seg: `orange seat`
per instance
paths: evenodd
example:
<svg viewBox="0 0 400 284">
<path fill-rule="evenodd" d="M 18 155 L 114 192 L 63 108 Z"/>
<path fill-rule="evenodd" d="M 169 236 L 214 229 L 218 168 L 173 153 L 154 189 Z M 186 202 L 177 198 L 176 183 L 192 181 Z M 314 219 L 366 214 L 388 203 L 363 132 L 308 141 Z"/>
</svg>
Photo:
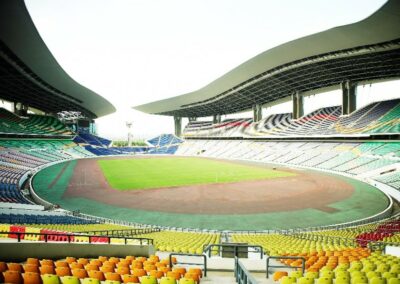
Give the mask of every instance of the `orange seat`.
<svg viewBox="0 0 400 284">
<path fill-rule="evenodd" d="M 145 265 L 144 268 L 145 271 L 148 272 L 152 271 L 153 270 L 157 270 L 157 267 L 154 265 Z"/>
<path fill-rule="evenodd" d="M 122 280 L 121 281 L 121 276 L 117 273 L 111 272 L 107 272 L 109 273 L 105 273 L 105 278 L 106 280 L 117 281 L 121 282 Z"/>
<path fill-rule="evenodd" d="M 145 270 L 143 269 L 135 269 L 132 271 L 132 275 L 139 277 L 146 276 L 147 274 Z"/>
<path fill-rule="evenodd" d="M 114 269 L 116 266 L 116 264 L 114 262 L 106 261 L 104 263 L 103 261 L 103 266 L 112 266 Z"/>
<path fill-rule="evenodd" d="M 157 270 L 164 272 L 164 274 L 165 274 L 170 271 L 172 270 L 168 267 L 159 267 L 159 269 Z"/>
<path fill-rule="evenodd" d="M 118 261 L 117 267 L 123 266 L 125 267 L 129 267 L 129 266 L 131 263 L 131 261 L 125 259 L 121 259 L 119 263 Z"/>
<path fill-rule="evenodd" d="M 93 264 L 88 264 L 85 266 L 85 270 L 90 271 L 99 271 L 99 267 L 97 265 Z"/>
<path fill-rule="evenodd" d="M 108 261 L 113 262 L 116 264 L 121 260 L 117 257 L 110 257 Z"/>
<path fill-rule="evenodd" d="M 93 259 L 88 263 L 93 264 L 99 267 L 103 265 L 103 262 L 98 259 Z"/>
<path fill-rule="evenodd" d="M 130 270 L 129 267 L 118 267 L 116 273 L 117 273 L 121 275 L 130 274 Z"/>
<path fill-rule="evenodd" d="M 71 276 L 71 272 L 69 267 L 56 267 L 55 272 L 56 270 L 56 275 L 60 277 L 67 276 Z"/>
<path fill-rule="evenodd" d="M 41 266 L 47 265 L 48 266 L 54 266 L 54 264 L 53 260 L 49 259 L 42 259 L 40 262 Z"/>
<path fill-rule="evenodd" d="M 80 279 L 83 279 L 88 277 L 87 271 L 83 269 L 73 269 L 72 271 L 72 275 Z"/>
<path fill-rule="evenodd" d="M 24 282 L 24 284 L 41 284 L 42 282 L 42 280 L 39 273 L 33 272 L 25 272 L 23 276 Z"/>
<path fill-rule="evenodd" d="M 15 271 L 17 271 L 21 273 L 23 272 L 23 268 L 21 264 L 17 263 L 9 263 L 7 264 L 8 270 Z"/>
<path fill-rule="evenodd" d="M 49 265 L 45 265 L 43 266 L 42 266 L 38 269 L 40 269 L 40 273 L 41 275 L 48 274 L 55 274 L 55 271 L 53 266 Z"/>
<path fill-rule="evenodd" d="M 129 274 L 125 274 L 127 275 L 123 275 L 123 283 L 139 283 L 139 278 L 136 276 Z"/>
<path fill-rule="evenodd" d="M 98 279 L 100 281 L 105 281 L 105 277 L 103 272 L 95 270 L 92 270 L 88 272 L 89 277 L 91 278 Z"/>
<path fill-rule="evenodd" d="M 40 271 L 39 272 L 39 267 L 37 265 L 31 264 L 27 264 L 25 265 L 24 266 L 24 271 L 27 272 L 32 272 L 39 273 Z"/>
<path fill-rule="evenodd" d="M 149 273 L 149 275 L 154 277 L 158 279 L 160 279 L 165 276 L 164 272 L 155 270 L 151 270 Z"/>
<path fill-rule="evenodd" d="M 8 270 L 3 273 L 4 277 L 4 283 L 19 284 L 23 284 L 23 279 L 21 273 L 17 271 Z"/>
<path fill-rule="evenodd" d="M 131 264 L 134 259 L 135 261 L 135 256 L 126 256 L 125 259 L 129 261 Z"/>
<path fill-rule="evenodd" d="M 75 263 L 76 262 L 76 258 L 74 257 L 66 257 L 66 262 L 69 264 Z"/>
<path fill-rule="evenodd" d="M 84 269 L 84 265 L 80 263 L 74 262 L 70 264 L 70 268 L 73 269 Z"/>
<path fill-rule="evenodd" d="M 8 270 L 7 265 L 5 262 L 0 262 L 0 273 L 2 272 L 6 272 L 4 271 Z"/>
<path fill-rule="evenodd" d="M 89 262 L 89 260 L 85 258 L 79 258 L 77 262 L 83 264 L 83 265 L 87 265 Z"/>
<path fill-rule="evenodd" d="M 40 263 L 38 259 L 36 258 L 27 258 L 26 264 L 30 264 L 38 266 L 40 266 Z"/>
<path fill-rule="evenodd" d="M 179 280 L 181 278 L 181 274 L 179 272 L 175 271 L 171 271 L 167 272 L 167 277 L 176 278 L 174 279 Z"/>
<path fill-rule="evenodd" d="M 197 283 L 201 282 L 200 281 L 200 275 L 199 275 L 196 273 L 186 273 L 184 276 L 184 278 L 188 279 L 192 279 L 193 280 Z"/>
<path fill-rule="evenodd" d="M 147 260 L 147 258 L 145 257 L 137 257 L 136 260 L 143 262 Z"/>
<path fill-rule="evenodd" d="M 104 256 L 99 256 L 98 259 L 103 263 L 108 260 L 108 257 Z"/>
<path fill-rule="evenodd" d="M 172 271 L 180 273 L 181 277 L 182 276 L 186 274 L 186 269 L 182 267 L 174 267 Z"/>
<path fill-rule="evenodd" d="M 114 272 L 115 270 L 113 266 L 109 265 L 102 265 L 104 266 L 100 267 L 100 271 L 102 271 L 104 273 L 110 272 Z"/>
<path fill-rule="evenodd" d="M 199 268 L 189 268 L 188 273 L 197 273 L 201 278 L 202 276 L 202 270 Z"/>
<path fill-rule="evenodd" d="M 160 261 L 159 256 L 155 255 L 150 255 L 149 260 L 156 262 L 159 262 Z"/>
</svg>

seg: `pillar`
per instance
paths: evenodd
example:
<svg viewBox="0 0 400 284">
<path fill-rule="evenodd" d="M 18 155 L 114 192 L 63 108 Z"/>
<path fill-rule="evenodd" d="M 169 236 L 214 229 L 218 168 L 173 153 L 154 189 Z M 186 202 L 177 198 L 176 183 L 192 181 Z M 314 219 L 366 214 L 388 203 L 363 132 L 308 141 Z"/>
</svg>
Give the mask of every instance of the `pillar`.
<svg viewBox="0 0 400 284">
<path fill-rule="evenodd" d="M 293 115 L 292 117 L 293 119 L 297 119 L 303 116 L 304 114 L 303 97 L 301 93 L 297 91 L 296 92 L 292 94 L 293 110 Z"/>
<path fill-rule="evenodd" d="M 180 137 L 182 132 L 182 118 L 177 116 L 174 116 L 175 133 L 176 136 Z"/>
<path fill-rule="evenodd" d="M 261 120 L 262 118 L 262 105 L 258 104 L 254 104 L 256 105 L 253 105 L 253 122 L 257 122 Z"/>
<path fill-rule="evenodd" d="M 342 93 L 342 114 L 345 115 L 351 114 L 352 112 L 356 110 L 356 101 L 357 83 L 355 82 L 350 81 L 346 81 L 341 83 Z"/>
<path fill-rule="evenodd" d="M 213 124 L 220 123 L 221 123 L 221 115 L 217 114 L 218 115 L 214 115 L 213 118 Z"/>
</svg>

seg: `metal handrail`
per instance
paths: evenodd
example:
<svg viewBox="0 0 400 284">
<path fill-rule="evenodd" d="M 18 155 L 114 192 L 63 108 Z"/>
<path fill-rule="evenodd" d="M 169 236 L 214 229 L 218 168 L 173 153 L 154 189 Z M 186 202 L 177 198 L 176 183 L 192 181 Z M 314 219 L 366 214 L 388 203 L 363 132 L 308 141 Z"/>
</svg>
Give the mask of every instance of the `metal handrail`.
<svg viewBox="0 0 400 284">
<path fill-rule="evenodd" d="M 207 245 L 203 248 L 203 252 L 207 254 L 208 252 L 208 256 L 211 257 L 211 253 L 213 248 L 216 247 L 218 248 L 218 253 L 220 254 L 222 246 L 223 247 L 233 248 L 232 252 L 233 252 L 235 257 L 240 255 L 238 254 L 242 252 L 237 249 L 242 248 L 253 248 L 256 250 L 253 252 L 257 252 L 260 253 L 260 259 L 262 259 L 264 255 L 264 251 L 262 246 L 258 245 L 238 244 L 232 243 L 229 243 L 225 244 L 211 244 Z"/>
<path fill-rule="evenodd" d="M 266 259 L 266 278 L 269 278 L 269 268 L 292 268 L 297 269 L 295 268 L 300 268 L 302 269 L 302 273 L 304 274 L 305 268 L 305 263 L 306 261 L 304 257 L 292 256 L 268 256 Z M 301 266 L 297 266 L 279 265 L 270 265 L 270 259 L 298 259 L 302 260 L 302 264 Z"/>
<path fill-rule="evenodd" d="M 176 264 L 193 265 L 202 265 L 204 268 L 204 276 L 207 277 L 207 259 L 206 255 L 202 254 L 196 254 L 178 253 L 173 253 L 169 254 L 169 263 L 171 270 L 174 264 L 172 260 L 172 257 L 175 256 L 181 256 L 198 257 L 202 257 L 203 259 L 203 263 L 195 263 L 181 262 L 177 262 Z"/>
<path fill-rule="evenodd" d="M 258 282 L 249 272 L 244 266 L 237 256 L 235 256 L 235 264 L 234 271 L 236 283 L 241 284 L 257 284 Z"/>
<path fill-rule="evenodd" d="M 124 244 L 127 244 L 128 240 L 138 240 L 140 243 L 140 245 L 153 245 L 154 243 L 153 239 L 149 238 L 131 237 L 117 237 L 119 236 L 114 237 L 98 235 L 79 234 L 69 233 L 58 232 L 54 233 L 48 232 L 44 233 L 30 232 L 16 232 L 4 231 L 0 231 L 0 235 L 17 235 L 17 241 L 20 242 L 23 240 L 25 235 L 36 236 L 43 236 L 45 242 L 49 242 L 49 236 L 66 237 L 69 244 L 73 238 L 78 237 L 88 237 L 88 243 L 99 243 L 92 240 L 94 239 L 103 238 L 107 240 L 108 244 L 110 244 L 112 239 L 124 239 Z"/>
<path fill-rule="evenodd" d="M 97 235 L 97 233 L 100 234 L 107 236 L 130 236 L 144 234 L 156 232 L 160 232 L 161 230 L 157 228 L 138 228 L 136 229 L 126 229 L 108 230 L 104 230 L 84 231 L 79 231 L 79 233 L 88 234 L 93 234 Z"/>
</svg>

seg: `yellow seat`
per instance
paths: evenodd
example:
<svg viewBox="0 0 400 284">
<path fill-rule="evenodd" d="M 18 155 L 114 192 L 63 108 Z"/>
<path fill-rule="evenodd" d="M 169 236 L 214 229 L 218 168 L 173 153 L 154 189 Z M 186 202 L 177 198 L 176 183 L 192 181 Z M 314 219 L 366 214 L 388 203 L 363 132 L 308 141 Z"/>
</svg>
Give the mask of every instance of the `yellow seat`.
<svg viewBox="0 0 400 284">
<path fill-rule="evenodd" d="M 196 284 L 195 280 L 193 279 L 191 279 L 183 278 L 179 280 L 179 284 Z"/>
<path fill-rule="evenodd" d="M 388 278 L 387 284 L 400 284 L 400 278 L 390 278 L 389 280 Z"/>
<path fill-rule="evenodd" d="M 348 276 L 338 276 L 340 277 L 336 277 L 335 280 L 335 284 L 350 284 L 350 277 Z"/>
<path fill-rule="evenodd" d="M 382 277 L 374 277 L 370 279 L 369 282 L 371 284 L 386 284 L 386 279 Z"/>
<path fill-rule="evenodd" d="M 139 280 L 141 280 L 141 284 L 157 284 L 157 278 L 156 278 L 152 276 L 144 276 Z"/>
<path fill-rule="evenodd" d="M 297 284 L 314 284 L 314 278 L 306 277 L 301 277 L 297 279 Z"/>
<path fill-rule="evenodd" d="M 365 276 L 357 276 L 353 278 L 352 276 L 351 283 L 352 284 L 368 284 L 368 278 Z"/>
<path fill-rule="evenodd" d="M 49 274 L 45 274 L 41 276 L 43 277 L 42 278 L 43 284 L 60 284 L 60 280 L 58 276 L 56 275 Z"/>
<path fill-rule="evenodd" d="M 316 283 L 319 284 L 332 284 L 332 278 L 330 277 L 321 277 L 319 278 L 318 278 Z"/>
<path fill-rule="evenodd" d="M 82 284 L 100 284 L 100 280 L 93 278 L 84 278 Z"/>
<path fill-rule="evenodd" d="M 61 277 L 61 282 L 64 284 L 80 284 L 79 278 L 74 276 L 63 276 L 65 277 Z"/>
<path fill-rule="evenodd" d="M 161 279 L 159 284 L 175 284 L 177 283 L 175 278 L 171 277 L 165 277 L 161 278 Z"/>
<path fill-rule="evenodd" d="M 313 272 L 309 271 L 311 272 L 306 272 L 305 277 L 317 279 L 316 278 L 320 277 L 319 276 L 319 272 Z"/>
<path fill-rule="evenodd" d="M 293 277 L 298 278 L 303 277 L 303 273 L 300 271 L 291 271 L 289 274 L 290 277 Z"/>
<path fill-rule="evenodd" d="M 288 276 L 285 276 L 280 279 L 280 284 L 290 284 L 295 283 L 297 282 L 297 278 Z"/>
</svg>

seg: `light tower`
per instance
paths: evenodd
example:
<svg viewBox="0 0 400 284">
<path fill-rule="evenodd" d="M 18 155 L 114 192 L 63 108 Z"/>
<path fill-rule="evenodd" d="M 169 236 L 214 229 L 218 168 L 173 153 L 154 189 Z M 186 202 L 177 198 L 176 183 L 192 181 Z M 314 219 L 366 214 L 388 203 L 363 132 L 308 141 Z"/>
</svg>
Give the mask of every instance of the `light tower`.
<svg viewBox="0 0 400 284">
<path fill-rule="evenodd" d="M 133 121 L 126 121 L 126 125 L 128 129 L 128 146 L 131 147 L 132 145 L 132 135 L 131 131 L 133 123 Z"/>
</svg>

